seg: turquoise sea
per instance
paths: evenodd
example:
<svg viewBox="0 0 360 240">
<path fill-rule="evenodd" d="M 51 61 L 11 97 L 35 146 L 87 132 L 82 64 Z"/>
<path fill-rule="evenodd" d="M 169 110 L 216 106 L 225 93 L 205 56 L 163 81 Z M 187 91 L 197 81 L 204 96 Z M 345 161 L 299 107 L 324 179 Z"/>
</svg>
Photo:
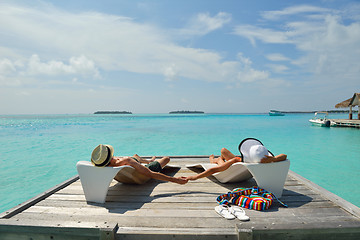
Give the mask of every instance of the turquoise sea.
<svg viewBox="0 0 360 240">
<path fill-rule="evenodd" d="M 153 114 L 110 115 L 32 115 L 0 116 L 0 213 L 37 195 L 77 174 L 75 165 L 78 160 L 90 160 L 91 150 L 100 143 L 113 145 L 117 156 L 131 155 L 135 153 L 142 155 L 202 155 L 219 154 L 221 148 L 225 147 L 238 155 L 238 145 L 243 138 L 252 137 L 260 139 L 267 148 L 275 154 L 286 153 L 291 162 L 290 169 L 356 205 L 360 206 L 360 189 L 358 185 L 360 174 L 360 130 L 349 128 L 325 128 L 312 126 L 308 121 L 314 114 L 290 114 L 280 117 L 271 117 L 266 114 L 203 114 L 199 115 Z M 347 118 L 347 114 L 330 114 L 329 118 Z"/>
</svg>

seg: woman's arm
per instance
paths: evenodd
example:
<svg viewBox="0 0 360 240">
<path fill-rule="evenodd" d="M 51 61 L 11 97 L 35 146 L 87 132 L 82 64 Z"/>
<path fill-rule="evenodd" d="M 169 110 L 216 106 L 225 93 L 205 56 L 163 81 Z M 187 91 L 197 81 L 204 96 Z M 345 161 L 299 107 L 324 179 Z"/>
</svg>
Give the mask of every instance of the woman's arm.
<svg viewBox="0 0 360 240">
<path fill-rule="evenodd" d="M 215 173 L 224 171 L 230 167 L 233 164 L 237 162 L 240 162 L 239 158 L 233 158 L 229 160 L 220 165 L 210 168 L 196 175 L 191 176 L 187 177 L 186 178 L 186 179 L 191 180 L 196 180 L 200 178 L 208 177 Z"/>
<path fill-rule="evenodd" d="M 285 154 L 280 154 L 274 157 L 272 156 L 266 156 L 262 159 L 261 160 L 260 162 L 263 163 L 267 163 L 276 162 L 283 161 L 287 159 L 287 155 Z"/>
</svg>

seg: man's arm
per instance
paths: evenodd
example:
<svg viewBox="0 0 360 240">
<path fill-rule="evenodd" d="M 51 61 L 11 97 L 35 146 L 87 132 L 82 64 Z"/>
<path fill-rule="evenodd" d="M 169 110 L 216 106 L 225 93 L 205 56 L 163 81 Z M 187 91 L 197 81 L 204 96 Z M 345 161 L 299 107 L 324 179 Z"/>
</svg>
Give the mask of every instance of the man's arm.
<svg viewBox="0 0 360 240">
<path fill-rule="evenodd" d="M 184 184 L 187 183 L 188 180 L 182 177 L 177 178 L 169 176 L 166 175 L 158 172 L 154 172 L 132 159 L 126 159 L 124 163 L 124 165 L 129 165 L 135 168 L 135 170 L 144 175 L 150 178 L 151 178 L 163 181 L 167 181 L 176 183 L 180 184 Z"/>
<path fill-rule="evenodd" d="M 148 160 L 143 158 L 136 154 L 133 156 L 133 157 L 137 159 L 140 163 L 144 163 L 148 164 L 154 161 L 155 161 L 156 157 L 154 156 L 150 159 L 152 160 Z"/>
<path fill-rule="evenodd" d="M 233 158 L 229 160 L 220 165 L 210 168 L 196 175 L 192 176 L 186 177 L 186 179 L 191 180 L 196 180 L 200 178 L 208 177 L 215 173 L 224 171 L 230 167 L 233 164 L 241 161 L 237 158 Z"/>
</svg>

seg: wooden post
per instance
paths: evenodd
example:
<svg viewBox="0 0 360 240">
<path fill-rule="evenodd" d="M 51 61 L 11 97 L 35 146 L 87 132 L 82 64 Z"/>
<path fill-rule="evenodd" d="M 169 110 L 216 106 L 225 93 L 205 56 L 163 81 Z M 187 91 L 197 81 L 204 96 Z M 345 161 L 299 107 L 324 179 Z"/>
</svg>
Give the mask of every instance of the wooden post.
<svg viewBox="0 0 360 240">
<path fill-rule="evenodd" d="M 241 228 L 241 225 L 237 224 L 236 223 L 235 227 L 238 233 L 238 239 L 241 240 L 252 240 L 253 238 L 253 233 L 252 229 L 248 229 L 244 228 L 246 229 Z"/>
<path fill-rule="evenodd" d="M 352 106 L 350 104 L 349 116 L 349 120 L 352 120 Z"/>
<path fill-rule="evenodd" d="M 358 120 L 360 120 L 360 105 L 358 105 Z"/>
</svg>

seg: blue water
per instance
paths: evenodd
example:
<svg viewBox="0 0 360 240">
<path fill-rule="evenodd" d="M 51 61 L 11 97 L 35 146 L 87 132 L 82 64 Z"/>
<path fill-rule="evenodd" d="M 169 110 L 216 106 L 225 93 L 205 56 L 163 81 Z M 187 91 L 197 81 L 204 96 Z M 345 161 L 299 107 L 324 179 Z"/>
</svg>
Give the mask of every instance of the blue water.
<svg viewBox="0 0 360 240">
<path fill-rule="evenodd" d="M 225 147 L 238 154 L 237 147 L 241 140 L 247 137 L 254 137 L 260 139 L 268 149 L 275 154 L 286 153 L 291 161 L 290 169 L 360 207 L 360 190 L 358 186 L 360 167 L 359 161 L 360 151 L 360 130 L 349 128 L 325 128 L 312 126 L 308 121 L 314 114 L 288 114 L 282 117 L 271 117 L 265 114 L 255 114 L 251 115 L 239 114 L 172 115 L 166 114 L 135 114 L 131 115 L 46 115 L 34 116 L 30 115 L 8 116 L 0 116 L 0 213 L 23 202 L 77 174 L 75 165 L 78 160 L 89 160 L 91 152 L 95 146 L 101 143 L 114 145 L 116 156 L 137 154 L 142 155 L 200 155 L 219 154 L 220 148 Z M 332 114 L 329 118 L 346 118 L 348 114 Z"/>
</svg>

